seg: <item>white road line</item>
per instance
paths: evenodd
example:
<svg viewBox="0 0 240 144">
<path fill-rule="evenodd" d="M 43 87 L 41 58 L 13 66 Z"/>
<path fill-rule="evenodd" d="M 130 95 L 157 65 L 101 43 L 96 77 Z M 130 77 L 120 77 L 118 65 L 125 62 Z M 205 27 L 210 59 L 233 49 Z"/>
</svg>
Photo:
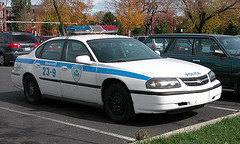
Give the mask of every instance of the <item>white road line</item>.
<svg viewBox="0 0 240 144">
<path fill-rule="evenodd" d="M 205 106 L 211 108 L 224 110 L 237 112 L 240 110 L 227 108 L 220 107 L 210 106 Z"/>
<path fill-rule="evenodd" d="M 78 128 L 83 129 L 90 131 L 107 135 L 114 137 L 121 138 L 119 139 L 124 139 L 130 141 L 135 141 L 135 139 L 130 137 L 124 136 L 117 134 L 104 131 L 88 127 L 75 124 L 67 122 L 57 120 L 45 117 L 40 116 L 33 114 L 23 112 L 7 108 L 1 107 L 0 108 L 1 109 L 6 110 L 12 112 L 13 112 L 24 115 L 31 116 L 36 118 L 40 118 L 41 119 L 50 121 L 66 125 Z"/>
</svg>

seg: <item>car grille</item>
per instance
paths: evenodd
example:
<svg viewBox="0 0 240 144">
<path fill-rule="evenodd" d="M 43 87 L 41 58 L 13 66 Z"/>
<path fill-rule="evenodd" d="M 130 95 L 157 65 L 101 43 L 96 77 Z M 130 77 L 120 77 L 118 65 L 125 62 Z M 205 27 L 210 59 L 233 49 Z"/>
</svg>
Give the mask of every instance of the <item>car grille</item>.
<svg viewBox="0 0 240 144">
<path fill-rule="evenodd" d="M 204 76 L 192 78 L 180 78 L 186 85 L 191 86 L 200 86 L 208 83 L 209 81 L 208 77 L 206 76 L 208 75 L 204 75 Z"/>
</svg>

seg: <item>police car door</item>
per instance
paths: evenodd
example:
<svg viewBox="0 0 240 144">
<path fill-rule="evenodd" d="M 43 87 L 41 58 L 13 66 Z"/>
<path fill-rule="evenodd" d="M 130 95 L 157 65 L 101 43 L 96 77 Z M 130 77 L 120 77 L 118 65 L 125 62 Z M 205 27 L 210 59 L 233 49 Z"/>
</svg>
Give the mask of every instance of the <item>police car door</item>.
<svg viewBox="0 0 240 144">
<path fill-rule="evenodd" d="M 62 63 L 61 68 L 61 86 L 63 97 L 65 98 L 84 101 L 88 102 L 99 103 L 97 102 L 101 100 L 100 95 L 98 99 L 97 94 L 96 77 L 96 66 L 92 65 L 87 65 L 75 62 L 76 57 L 79 56 L 83 55 L 87 55 L 91 57 L 91 55 L 84 44 L 82 42 L 73 40 L 68 40 L 66 47 L 65 58 L 66 62 Z"/>
<path fill-rule="evenodd" d="M 43 95 L 52 96 L 57 96 L 61 97 L 62 96 L 60 86 L 60 70 L 59 72 L 60 67 L 59 66 L 61 62 L 61 57 L 64 44 L 64 41 L 54 40 L 55 41 L 50 41 L 48 42 L 37 50 L 37 58 L 34 64 L 34 72 L 38 78 L 38 83 L 41 89 L 41 91 Z"/>
</svg>

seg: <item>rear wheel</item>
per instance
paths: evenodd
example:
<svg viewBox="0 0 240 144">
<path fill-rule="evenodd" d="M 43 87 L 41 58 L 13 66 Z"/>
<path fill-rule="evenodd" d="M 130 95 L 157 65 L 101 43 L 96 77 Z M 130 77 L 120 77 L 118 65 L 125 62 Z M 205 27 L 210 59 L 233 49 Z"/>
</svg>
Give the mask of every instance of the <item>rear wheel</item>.
<svg viewBox="0 0 240 144">
<path fill-rule="evenodd" d="M 113 84 L 108 87 L 104 96 L 104 107 L 107 114 L 110 119 L 115 122 L 120 123 L 127 123 L 132 121 L 135 117 L 132 100 L 130 95 L 127 89 L 122 85 L 118 83 L 114 83 L 116 84 Z"/>
<path fill-rule="evenodd" d="M 3 54 L 1 52 L 0 55 L 0 66 L 6 65 L 5 64 L 5 58 Z"/>
<path fill-rule="evenodd" d="M 27 100 L 30 104 L 35 104 L 33 105 L 40 104 L 42 99 L 41 97 L 41 93 L 38 85 L 36 80 L 35 79 L 32 75 L 28 75 L 24 80 L 24 93 Z"/>
</svg>

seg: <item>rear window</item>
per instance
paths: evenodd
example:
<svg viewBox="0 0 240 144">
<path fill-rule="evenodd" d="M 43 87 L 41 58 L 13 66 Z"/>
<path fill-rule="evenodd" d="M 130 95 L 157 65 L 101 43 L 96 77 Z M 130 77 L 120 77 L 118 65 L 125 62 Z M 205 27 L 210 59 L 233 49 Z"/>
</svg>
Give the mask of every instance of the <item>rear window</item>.
<svg viewBox="0 0 240 144">
<path fill-rule="evenodd" d="M 24 35 L 12 35 L 13 43 L 38 43 L 37 39 L 32 35 L 26 34 L 22 34 Z"/>
</svg>

